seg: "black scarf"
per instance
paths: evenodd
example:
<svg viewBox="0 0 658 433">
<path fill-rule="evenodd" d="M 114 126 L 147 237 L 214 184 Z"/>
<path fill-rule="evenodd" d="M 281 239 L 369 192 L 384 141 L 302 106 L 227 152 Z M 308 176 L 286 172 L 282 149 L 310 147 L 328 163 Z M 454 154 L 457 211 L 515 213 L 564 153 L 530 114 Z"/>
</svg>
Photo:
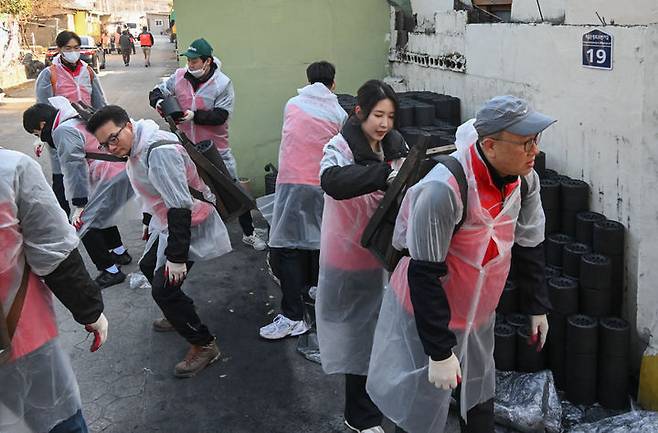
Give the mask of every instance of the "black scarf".
<svg viewBox="0 0 658 433">
<path fill-rule="evenodd" d="M 362 129 L 360 120 L 354 115 L 348 118 L 341 131 L 341 134 L 347 142 L 354 157 L 355 163 L 361 165 L 368 165 L 381 162 L 378 156 L 372 149 Z M 397 130 L 393 129 L 389 131 L 381 142 L 381 147 L 384 154 L 384 160 L 389 161 L 404 157 L 408 154 L 408 149 L 402 136 Z"/>
</svg>

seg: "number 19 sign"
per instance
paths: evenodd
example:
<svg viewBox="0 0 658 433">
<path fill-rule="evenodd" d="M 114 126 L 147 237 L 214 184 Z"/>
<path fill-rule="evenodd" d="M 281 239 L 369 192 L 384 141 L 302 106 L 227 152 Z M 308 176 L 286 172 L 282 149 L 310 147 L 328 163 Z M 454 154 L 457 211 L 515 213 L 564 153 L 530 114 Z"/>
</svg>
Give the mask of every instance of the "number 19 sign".
<svg viewBox="0 0 658 433">
<path fill-rule="evenodd" d="M 582 65 L 585 67 L 610 70 L 612 69 L 612 51 L 613 39 L 612 35 L 596 29 L 584 34 L 582 38 Z"/>
</svg>

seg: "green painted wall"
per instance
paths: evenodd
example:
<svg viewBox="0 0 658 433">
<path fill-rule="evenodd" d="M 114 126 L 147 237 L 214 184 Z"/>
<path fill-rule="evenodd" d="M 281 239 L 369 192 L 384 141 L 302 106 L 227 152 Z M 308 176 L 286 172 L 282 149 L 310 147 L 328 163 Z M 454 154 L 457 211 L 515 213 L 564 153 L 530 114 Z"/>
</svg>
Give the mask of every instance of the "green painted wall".
<svg viewBox="0 0 658 433">
<path fill-rule="evenodd" d="M 285 102 L 306 84 L 305 68 L 315 60 L 328 60 L 336 66 L 337 93 L 355 93 L 359 86 L 370 78 L 383 78 L 388 73 L 389 4 L 384 0 L 174 0 L 179 50 L 183 52 L 192 40 L 202 36 L 209 41 L 223 64 L 223 70 L 233 81 L 236 93 L 236 107 L 229 129 L 231 146 L 238 162 L 240 176 L 251 178 L 252 187 L 259 196 L 263 191 L 264 164 L 271 161 L 276 164 L 282 123 L 282 113 Z"/>
</svg>

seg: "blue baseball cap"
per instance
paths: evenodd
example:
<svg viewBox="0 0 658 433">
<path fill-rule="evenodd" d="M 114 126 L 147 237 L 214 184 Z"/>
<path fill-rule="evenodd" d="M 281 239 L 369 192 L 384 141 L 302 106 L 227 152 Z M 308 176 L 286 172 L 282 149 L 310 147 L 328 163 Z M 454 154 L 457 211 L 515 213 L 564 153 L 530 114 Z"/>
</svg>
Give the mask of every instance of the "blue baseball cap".
<svg viewBox="0 0 658 433">
<path fill-rule="evenodd" d="M 485 103 L 483 107 L 477 112 L 474 125 L 479 137 L 483 137 L 504 131 L 517 135 L 522 136 L 536 135 L 557 121 L 557 120 L 531 109 L 527 101 L 510 95 L 495 97 Z"/>
</svg>

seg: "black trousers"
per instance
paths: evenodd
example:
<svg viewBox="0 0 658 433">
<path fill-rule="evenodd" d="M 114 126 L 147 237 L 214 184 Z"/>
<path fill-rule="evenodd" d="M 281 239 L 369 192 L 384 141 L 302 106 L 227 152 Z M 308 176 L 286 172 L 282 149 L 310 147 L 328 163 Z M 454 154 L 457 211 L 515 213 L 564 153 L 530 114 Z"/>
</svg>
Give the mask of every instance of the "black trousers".
<svg viewBox="0 0 658 433">
<path fill-rule="evenodd" d="M 55 195 L 60 206 L 65 212 L 68 217 L 71 212 L 69 204 L 65 196 L 65 189 L 63 181 L 63 174 L 52 174 L 52 188 Z"/>
<path fill-rule="evenodd" d="M 357 429 L 362 430 L 381 425 L 383 416 L 377 407 L 372 401 L 366 391 L 366 384 L 367 376 L 354 375 L 348 374 L 345 377 L 345 406 L 344 417 L 348 424 Z"/>
<path fill-rule="evenodd" d="M 239 216 L 238 220 L 243 232 L 247 236 L 251 236 L 254 232 L 253 219 L 250 211 L 247 212 Z"/>
<path fill-rule="evenodd" d="M 96 266 L 99 271 L 106 269 L 114 265 L 114 260 L 109 251 L 122 245 L 122 240 L 118 228 L 115 226 L 103 229 L 89 229 L 82 239 L 84 246 L 92 261 Z"/>
<path fill-rule="evenodd" d="M 122 50 L 122 55 L 124 64 L 129 64 L 131 55 L 130 50 Z"/>
<path fill-rule="evenodd" d="M 158 242 L 156 241 L 149 251 L 142 258 L 139 263 L 140 269 L 152 285 L 152 296 L 163 313 L 164 317 L 170 322 L 177 332 L 191 344 L 196 345 L 206 345 L 213 341 L 214 337 L 199 317 L 194 306 L 193 300 L 182 291 L 182 283 L 170 284 L 164 276 L 165 266 L 156 269 Z M 188 276 L 194 262 L 188 262 Z"/>
<path fill-rule="evenodd" d="M 270 263 L 273 272 L 281 282 L 282 296 L 281 307 L 283 315 L 292 320 L 298 321 L 303 319 L 304 315 L 304 301 L 309 300 L 308 295 L 309 288 L 313 286 L 317 286 L 318 281 L 319 263 L 319 250 L 309 250 L 278 248 L 270 248 Z"/>
</svg>

